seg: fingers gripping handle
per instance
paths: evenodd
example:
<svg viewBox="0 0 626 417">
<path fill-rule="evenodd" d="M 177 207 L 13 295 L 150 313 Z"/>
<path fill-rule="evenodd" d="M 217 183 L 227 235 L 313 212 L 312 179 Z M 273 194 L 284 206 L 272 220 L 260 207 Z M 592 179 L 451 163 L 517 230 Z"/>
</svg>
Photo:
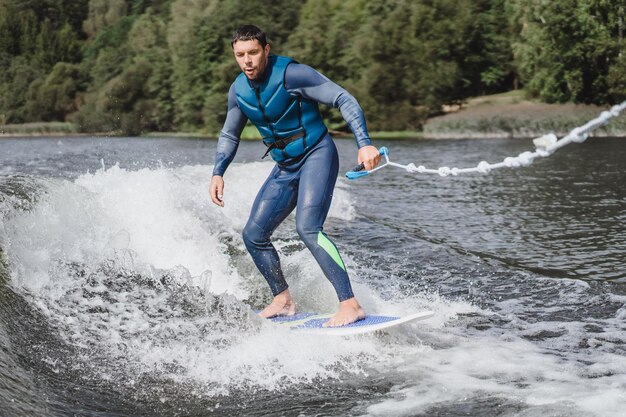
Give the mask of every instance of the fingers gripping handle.
<svg viewBox="0 0 626 417">
<path fill-rule="evenodd" d="M 363 169 L 365 168 L 363 163 L 356 166 L 350 171 L 344 175 L 350 180 L 357 179 L 369 175 L 373 170 L 368 171 Z M 381 147 L 379 150 L 380 155 L 386 156 L 390 153 L 386 147 Z"/>
</svg>

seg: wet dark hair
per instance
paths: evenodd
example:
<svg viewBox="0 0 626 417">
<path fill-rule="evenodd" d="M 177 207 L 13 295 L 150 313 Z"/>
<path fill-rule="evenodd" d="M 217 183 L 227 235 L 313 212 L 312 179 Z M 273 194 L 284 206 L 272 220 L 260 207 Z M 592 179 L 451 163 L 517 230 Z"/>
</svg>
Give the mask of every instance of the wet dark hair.
<svg viewBox="0 0 626 417">
<path fill-rule="evenodd" d="M 235 42 L 240 41 L 256 40 L 260 43 L 263 48 L 268 44 L 265 33 L 261 29 L 256 26 L 252 25 L 244 25 L 239 28 L 233 33 L 231 41 L 231 46 L 233 46 Z"/>
</svg>

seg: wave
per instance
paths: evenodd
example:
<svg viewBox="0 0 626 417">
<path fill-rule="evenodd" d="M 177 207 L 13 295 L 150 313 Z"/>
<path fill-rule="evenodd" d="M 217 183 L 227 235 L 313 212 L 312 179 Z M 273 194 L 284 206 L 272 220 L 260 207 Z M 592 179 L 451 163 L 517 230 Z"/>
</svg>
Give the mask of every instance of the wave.
<svg viewBox="0 0 626 417">
<path fill-rule="evenodd" d="M 80 371 L 94 379 L 132 380 L 150 372 L 212 384 L 215 392 L 245 384 L 274 388 L 295 380 L 310 380 L 339 374 L 336 364 L 341 363 L 344 370 L 361 362 L 351 358 L 372 350 L 345 342 L 344 350 L 336 350 L 336 342 L 325 341 L 335 354 L 322 354 L 319 347 L 282 333 L 254 316 L 252 309 L 261 307 L 271 299 L 266 284 L 247 255 L 240 235 L 256 193 L 272 166 L 266 162 L 232 166 L 226 179 L 225 208 L 218 208 L 209 201 L 207 189 L 212 167 L 190 166 L 173 169 L 145 169 L 131 171 L 115 166 L 79 176 L 76 180 L 29 178 L 5 182 L 1 244 L 8 266 L 11 288 L 47 319 L 45 326 L 75 352 L 65 359 L 53 361 L 53 372 Z M 277 233 L 277 248 L 281 254 L 287 274 L 293 277 L 293 290 L 296 297 L 311 294 L 300 306 L 316 310 L 336 308 L 335 295 L 305 248 L 297 239 L 292 217 Z M 350 220 L 355 214 L 348 192 L 338 187 L 329 215 L 330 219 Z M 31 190 L 19 193 L 14 188 Z"/>
</svg>

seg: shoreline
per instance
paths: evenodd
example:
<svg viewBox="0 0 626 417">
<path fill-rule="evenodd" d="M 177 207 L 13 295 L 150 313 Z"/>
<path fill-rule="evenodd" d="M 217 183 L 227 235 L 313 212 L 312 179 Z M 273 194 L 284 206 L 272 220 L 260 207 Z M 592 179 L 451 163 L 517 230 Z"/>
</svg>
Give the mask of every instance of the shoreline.
<svg viewBox="0 0 626 417">
<path fill-rule="evenodd" d="M 536 138 L 552 132 L 560 139 L 572 131 L 563 132 L 545 131 L 530 132 L 523 134 L 512 134 L 508 132 L 432 132 L 426 133 L 417 131 L 395 132 L 370 132 L 370 137 L 375 140 L 469 140 L 492 139 L 504 139 L 519 140 Z M 47 137 L 54 138 L 120 138 L 124 137 L 151 138 L 187 139 L 192 138 L 208 140 L 217 140 L 218 136 L 204 134 L 180 132 L 150 132 L 136 136 L 131 136 L 104 132 L 96 133 L 79 133 L 49 132 L 47 133 L 0 133 L 0 139 L 18 139 L 43 138 Z M 589 134 L 589 138 L 626 138 L 626 131 L 614 131 L 608 132 L 596 131 Z M 334 139 L 353 140 L 352 134 L 344 132 L 330 132 Z M 258 137 L 241 137 L 242 141 L 262 140 Z"/>
<path fill-rule="evenodd" d="M 561 104 L 551 104 L 534 101 L 526 98 L 522 89 L 504 93 L 471 98 L 461 105 L 444 107 L 443 114 L 426 120 L 421 131 L 414 130 L 400 131 L 370 131 L 370 136 L 374 139 L 439 140 L 490 139 L 525 139 L 539 137 L 549 133 L 554 133 L 560 138 L 566 135 L 576 128 L 599 116 L 604 111 L 609 110 L 611 106 L 586 105 L 569 103 Z M 129 137 L 118 132 L 95 132 L 85 133 L 79 132 L 78 126 L 65 122 L 39 122 L 22 124 L 0 125 L 0 138 L 63 137 Z M 626 138 L 626 112 L 612 120 L 607 124 L 590 133 L 589 137 L 611 137 Z M 218 135 L 200 131 L 194 132 L 148 132 L 136 137 L 184 138 L 216 139 Z M 261 138 L 256 129 L 248 123 L 241 135 L 241 140 L 260 140 Z M 353 138 L 350 132 L 330 131 L 335 138 Z"/>
<path fill-rule="evenodd" d="M 555 133 L 559 139 L 571 132 L 540 132 L 521 135 L 513 135 L 506 133 L 495 133 L 473 132 L 458 133 L 452 132 L 433 133 L 425 134 L 421 132 L 404 132 L 400 135 L 395 132 L 391 133 L 383 132 L 374 132 L 369 135 L 373 140 L 446 140 L 444 141 L 463 140 L 498 139 L 525 140 L 540 137 L 548 133 Z M 54 132 L 52 133 L 14 134 L 0 133 L 0 140 L 5 139 L 65 138 L 112 138 L 110 139 L 131 137 L 138 138 L 190 139 L 192 138 L 207 140 L 217 140 L 217 136 L 190 133 L 170 132 L 153 132 L 137 136 L 119 135 L 107 133 L 70 133 Z M 626 131 L 622 132 L 609 133 L 599 132 L 589 134 L 589 138 L 626 138 Z M 333 139 L 348 140 L 353 140 L 353 135 L 343 133 L 341 134 L 332 134 Z M 260 140 L 260 138 L 240 138 L 244 141 L 249 141 Z"/>
</svg>

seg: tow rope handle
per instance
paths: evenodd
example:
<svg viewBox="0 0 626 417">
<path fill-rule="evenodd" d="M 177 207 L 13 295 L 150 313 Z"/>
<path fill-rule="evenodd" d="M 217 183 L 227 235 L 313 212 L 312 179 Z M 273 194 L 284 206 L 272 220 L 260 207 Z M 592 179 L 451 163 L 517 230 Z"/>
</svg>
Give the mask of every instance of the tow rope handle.
<svg viewBox="0 0 626 417">
<path fill-rule="evenodd" d="M 387 148 L 383 146 L 379 150 L 380 155 L 385 157 L 386 161 L 385 163 L 371 170 L 365 170 L 364 163 L 359 164 L 359 165 L 354 167 L 351 171 L 346 172 L 345 176 L 350 180 L 357 179 L 366 176 L 388 164 L 389 162 L 388 156 L 389 152 Z"/>
</svg>

